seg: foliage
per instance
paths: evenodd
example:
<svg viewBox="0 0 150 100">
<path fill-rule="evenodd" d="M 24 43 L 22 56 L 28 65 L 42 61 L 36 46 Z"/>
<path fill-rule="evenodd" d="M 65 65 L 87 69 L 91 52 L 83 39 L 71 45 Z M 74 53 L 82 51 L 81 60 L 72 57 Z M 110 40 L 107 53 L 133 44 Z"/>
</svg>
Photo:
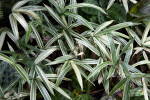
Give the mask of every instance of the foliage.
<svg viewBox="0 0 150 100">
<path fill-rule="evenodd" d="M 87 1 L 78 4 L 76 0 L 47 0 L 51 4 L 46 3 L 41 5 L 44 1 L 23 0 L 17 2 L 13 7 L 9 17 L 11 29 L 7 28 L 0 28 L 0 58 L 1 62 L 0 71 L 0 75 L 4 72 L 8 73 L 14 71 L 14 77 L 8 74 L 4 74 L 0 79 L 6 83 L 3 79 L 4 75 L 8 78 L 15 77 L 14 81 L 4 86 L 0 84 L 0 99 L 25 99 L 36 100 L 40 98 L 47 100 L 66 100 L 70 99 L 75 100 L 93 100 L 93 98 L 97 98 L 101 100 L 105 99 L 114 99 L 118 98 L 124 100 L 130 100 L 130 97 L 133 98 L 141 93 L 140 96 L 146 100 L 149 100 L 150 65 L 149 56 L 150 38 L 148 34 L 150 29 L 150 22 L 143 23 L 144 19 L 140 19 L 143 21 L 138 21 L 131 17 L 131 20 L 128 20 L 126 12 L 128 9 L 128 5 L 127 0 L 122 0 L 123 4 L 113 2 L 116 0 L 105 1 L 103 0 L 95 0 L 95 2 L 87 3 Z M 98 97 L 94 95 L 98 93 L 104 94 Z M 135 3 L 135 0 L 129 0 L 131 1 Z M 3 47 L 7 44 L 7 48 Z M 7 66 L 10 70 L 6 70 Z M 87 17 L 92 16 L 91 19 Z M 106 1 L 108 6 L 106 7 Z M 122 8 L 123 5 L 125 9 Z"/>
<path fill-rule="evenodd" d="M 3 16 L 2 7 L 2 2 L 0 0 L 0 18 L 1 20 Z"/>
</svg>

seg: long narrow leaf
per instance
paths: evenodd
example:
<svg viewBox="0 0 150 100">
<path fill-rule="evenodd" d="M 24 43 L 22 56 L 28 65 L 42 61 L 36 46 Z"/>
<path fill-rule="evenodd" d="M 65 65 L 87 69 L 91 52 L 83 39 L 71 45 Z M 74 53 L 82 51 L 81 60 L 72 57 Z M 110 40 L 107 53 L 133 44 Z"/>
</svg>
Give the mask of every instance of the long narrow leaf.
<svg viewBox="0 0 150 100">
<path fill-rule="evenodd" d="M 82 44 L 88 48 L 92 51 L 99 56 L 100 54 L 100 52 L 93 46 L 89 43 L 86 43 L 88 42 L 81 40 L 77 39 L 75 40 Z"/>
<path fill-rule="evenodd" d="M 102 8 L 97 6 L 93 4 L 83 3 L 76 3 L 78 4 L 73 4 L 65 7 L 65 9 L 70 9 L 82 7 L 89 7 L 94 8 L 100 11 L 105 14 L 107 13 L 102 9 Z"/>
<path fill-rule="evenodd" d="M 35 28 L 35 27 L 31 25 L 33 31 L 37 42 L 39 47 L 42 49 L 43 47 L 44 49 L 44 45 L 39 33 L 38 32 Z"/>
<path fill-rule="evenodd" d="M 43 82 L 46 86 L 49 91 L 54 95 L 54 92 L 52 86 L 51 87 L 50 82 L 45 75 L 45 74 L 42 69 L 38 66 L 36 65 L 35 69 L 36 69 L 37 74 L 39 75 Z"/>
<path fill-rule="evenodd" d="M 123 100 L 130 100 L 130 80 L 127 80 L 125 84 L 123 95 Z"/>
<path fill-rule="evenodd" d="M 46 50 L 39 55 L 35 60 L 34 63 L 37 64 L 43 60 L 47 57 L 52 53 L 58 49 L 57 47 L 51 47 L 51 48 Z"/>
<path fill-rule="evenodd" d="M 70 12 L 65 12 L 65 15 L 69 16 L 81 21 L 83 24 L 84 25 L 88 27 L 89 29 L 93 30 L 93 28 L 91 24 L 85 19 L 81 16 L 77 14 Z"/>
<path fill-rule="evenodd" d="M 45 100 L 52 100 L 48 92 L 42 83 L 38 81 L 36 81 L 36 83 L 39 89 Z M 35 85 L 35 84 L 34 83 L 34 85 Z"/>
<path fill-rule="evenodd" d="M 113 40 L 110 34 L 107 34 L 107 35 L 109 42 L 110 49 L 111 53 L 112 60 L 115 65 L 117 61 L 116 57 L 117 59 L 116 54 L 116 48 Z"/>
<path fill-rule="evenodd" d="M 80 71 L 79 72 L 78 66 L 73 62 L 75 61 L 70 61 L 71 64 L 74 70 L 76 75 L 81 88 L 82 91 L 83 89 L 83 82 Z"/>
<path fill-rule="evenodd" d="M 44 5 L 52 17 L 62 26 L 64 27 L 62 28 L 66 28 L 66 26 L 62 21 L 62 19 L 51 9 L 53 8 L 48 7 L 50 6 Z"/>
<path fill-rule="evenodd" d="M 36 82 L 37 81 L 33 80 L 32 79 L 31 84 L 30 96 L 30 100 L 36 100 L 36 91 L 37 93 L 36 88 L 36 84 L 35 86 Z"/>
<path fill-rule="evenodd" d="M 105 62 L 95 67 L 92 71 L 88 76 L 88 80 L 89 79 L 95 75 L 96 73 L 97 75 L 97 71 L 98 72 L 104 68 L 105 67 L 109 65 L 112 65 L 114 63 L 110 62 Z"/>
<path fill-rule="evenodd" d="M 122 87 L 122 85 L 128 80 L 126 78 L 122 79 L 119 83 L 117 83 L 113 89 L 111 91 L 107 97 L 108 97 L 114 94 L 118 89 Z"/>
</svg>

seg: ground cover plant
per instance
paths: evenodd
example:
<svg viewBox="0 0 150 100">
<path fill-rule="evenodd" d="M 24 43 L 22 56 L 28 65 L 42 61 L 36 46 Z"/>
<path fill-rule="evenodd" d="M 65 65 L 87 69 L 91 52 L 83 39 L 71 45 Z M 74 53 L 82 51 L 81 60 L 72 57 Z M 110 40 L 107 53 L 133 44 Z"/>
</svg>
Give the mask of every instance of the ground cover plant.
<svg viewBox="0 0 150 100">
<path fill-rule="evenodd" d="M 12 7 L 8 7 L 7 9 L 12 9 L 8 16 L 2 15 L 1 21 L 3 24 L 6 19 L 10 20 L 5 22 L 5 25 L 1 24 L 0 33 L 0 100 L 11 100 L 15 99 L 20 100 L 131 100 L 149 100 L 150 92 L 149 88 L 150 78 L 150 63 L 149 59 L 150 47 L 150 38 L 149 34 L 150 26 L 150 22 L 149 17 L 150 13 L 149 0 L 140 1 L 136 0 L 73 0 L 15 0 Z M 2 0 L 2 6 L 4 9 L 6 4 Z M 3 8 L 2 10 L 3 14 L 5 12 Z"/>
</svg>

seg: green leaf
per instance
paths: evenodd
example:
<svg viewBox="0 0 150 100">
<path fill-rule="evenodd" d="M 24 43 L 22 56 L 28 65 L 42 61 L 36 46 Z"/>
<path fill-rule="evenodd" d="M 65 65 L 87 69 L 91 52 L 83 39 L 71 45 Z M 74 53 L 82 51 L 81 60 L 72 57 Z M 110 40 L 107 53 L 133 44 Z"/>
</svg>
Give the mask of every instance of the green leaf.
<svg viewBox="0 0 150 100">
<path fill-rule="evenodd" d="M 132 79 L 145 77 L 147 75 L 143 73 L 134 73 L 132 74 L 131 74 L 130 78 Z"/>
<path fill-rule="evenodd" d="M 36 88 L 36 84 L 35 86 L 36 82 L 37 81 L 32 80 L 31 83 L 30 98 L 30 100 L 36 100 L 36 92 L 37 94 Z"/>
<path fill-rule="evenodd" d="M 48 0 L 50 3 L 54 5 L 57 10 L 61 13 L 63 11 L 61 9 L 55 0 Z"/>
<path fill-rule="evenodd" d="M 123 95 L 123 100 L 130 100 L 130 80 L 127 80 L 125 84 Z"/>
<path fill-rule="evenodd" d="M 103 30 L 103 31 L 96 33 L 95 36 L 98 36 L 106 34 L 120 29 L 131 26 L 139 25 L 139 23 L 127 22 L 123 22 L 125 23 L 120 23 L 112 26 L 108 28 Z"/>
<path fill-rule="evenodd" d="M 27 44 L 30 38 L 31 32 L 31 25 L 29 25 L 28 31 L 27 31 L 25 39 L 25 43 Z"/>
<path fill-rule="evenodd" d="M 92 44 L 85 42 L 87 41 L 76 39 L 76 41 L 82 44 L 88 48 L 92 51 L 99 56 L 100 56 L 100 52 L 93 46 L 92 45 Z"/>
<path fill-rule="evenodd" d="M 49 27 L 51 27 L 47 29 L 54 31 L 54 35 L 55 33 L 58 34 L 58 33 L 55 27 L 47 17 L 43 12 L 43 14 L 44 18 L 48 26 Z"/>
<path fill-rule="evenodd" d="M 3 46 L 6 34 L 6 32 L 2 32 L 0 36 L 0 52 L 2 48 L 2 46 Z"/>
<path fill-rule="evenodd" d="M 70 61 L 71 64 L 74 70 L 76 75 L 81 88 L 82 91 L 83 89 L 83 83 L 80 71 L 78 68 L 78 66 L 73 62 L 75 61 Z"/>
<path fill-rule="evenodd" d="M 15 71 L 19 71 L 17 72 L 24 78 L 22 79 L 26 80 L 29 84 L 30 82 L 28 74 L 21 65 L 17 64 L 13 64 L 13 67 L 17 70 Z"/>
<path fill-rule="evenodd" d="M 0 60 L 2 60 L 8 63 L 13 65 L 14 64 L 16 63 L 9 57 L 1 53 L 0 54 Z"/>
<path fill-rule="evenodd" d="M 70 48 L 72 52 L 74 52 L 75 55 L 77 55 L 77 50 L 76 52 L 74 42 L 70 34 L 68 34 L 65 32 L 64 31 L 64 35 L 66 39 L 67 43 Z"/>
<path fill-rule="evenodd" d="M 3 97 L 4 95 L 4 93 L 0 85 L 0 97 Z"/>
<path fill-rule="evenodd" d="M 110 70 L 109 68 L 109 73 L 107 79 L 108 79 L 114 75 L 115 71 L 115 66 L 111 66 Z"/>
<path fill-rule="evenodd" d="M 51 87 L 50 82 L 45 75 L 45 74 L 41 68 L 37 65 L 35 67 L 37 73 L 40 77 L 47 88 L 54 96 L 54 92 L 52 86 Z"/>
<path fill-rule="evenodd" d="M 68 25 L 72 25 L 73 23 L 73 18 L 72 17 L 68 17 Z M 75 0 L 70 0 L 70 5 L 75 4 L 78 2 Z M 74 13 L 77 13 L 77 8 L 73 8 L 73 9 L 68 10 L 72 12 Z"/>
<path fill-rule="evenodd" d="M 130 76 L 129 69 L 128 71 L 126 64 L 125 66 L 125 62 L 120 61 L 120 64 L 124 71 L 127 75 L 128 76 Z"/>
<path fill-rule="evenodd" d="M 107 14 L 102 8 L 97 6 L 93 4 L 83 3 L 76 3 L 78 4 L 74 4 L 66 6 L 65 9 L 70 9 L 82 7 L 89 7 L 94 8 L 100 11 L 105 14 Z"/>
<path fill-rule="evenodd" d="M 107 5 L 107 10 L 112 6 L 115 1 L 116 0 L 109 0 L 108 7 Z"/>
<path fill-rule="evenodd" d="M 63 41 L 62 40 L 58 40 L 59 46 L 61 51 L 63 55 L 68 55 L 67 50 L 65 46 Z"/>
<path fill-rule="evenodd" d="M 103 23 L 97 27 L 94 34 L 96 34 L 108 26 L 113 23 L 113 20 L 109 21 Z"/>
<path fill-rule="evenodd" d="M 64 28 L 66 28 L 66 26 L 63 22 L 61 18 L 53 11 L 53 9 L 46 5 L 44 5 L 52 17 Z"/>
<path fill-rule="evenodd" d="M 32 0 L 23 0 L 18 2 L 13 6 L 12 11 L 14 11 L 22 6 L 28 2 Z"/>
<path fill-rule="evenodd" d="M 5 93 L 12 90 L 13 87 L 14 89 L 14 86 L 18 83 L 20 79 L 16 79 L 15 81 L 14 79 L 14 82 L 10 84 L 7 88 L 4 89 L 4 93 Z"/>
<path fill-rule="evenodd" d="M 57 35 L 53 37 L 46 43 L 45 48 L 48 48 L 50 46 L 60 38 L 64 35 L 62 34 L 57 34 Z M 61 49 L 61 48 L 60 47 L 60 49 Z"/>
<path fill-rule="evenodd" d="M 40 19 L 39 15 L 32 10 L 22 9 L 18 9 L 14 11 L 16 12 L 14 13 L 21 13 L 26 14 L 34 18 L 39 21 Z"/>
<path fill-rule="evenodd" d="M 115 65 L 117 62 L 117 60 L 116 57 L 117 59 L 116 54 L 116 48 L 114 42 L 114 41 L 111 36 L 112 35 L 108 34 L 107 35 L 109 42 L 110 49 L 111 53 L 112 60 Z"/>
<path fill-rule="evenodd" d="M 96 66 L 88 76 L 88 80 L 89 79 L 95 75 L 98 73 L 96 72 L 98 72 L 104 68 L 105 67 L 109 65 L 112 65 L 114 63 L 110 62 L 103 62 L 103 63 Z"/>
<path fill-rule="evenodd" d="M 140 61 L 132 65 L 133 67 L 137 67 L 137 66 L 146 64 L 150 64 L 150 61 L 148 60 L 142 60 L 144 61 Z"/>
<path fill-rule="evenodd" d="M 34 63 L 37 64 L 43 60 L 47 57 L 52 53 L 58 49 L 57 47 L 52 47 L 48 49 L 43 52 L 35 59 Z"/>
<path fill-rule="evenodd" d="M 68 72 L 71 68 L 70 64 L 69 66 L 69 61 L 66 61 L 62 67 L 61 71 L 57 79 L 56 84 L 58 86 L 60 84 L 64 77 Z"/>
<path fill-rule="evenodd" d="M 94 42 L 98 45 L 99 49 L 105 54 L 107 58 L 109 58 L 110 61 L 111 59 L 111 58 L 110 54 L 103 43 L 99 40 L 101 39 L 95 38 L 94 37 Z"/>
<path fill-rule="evenodd" d="M 83 25 L 87 26 L 89 29 L 94 30 L 91 24 L 85 19 L 81 16 L 79 15 L 68 11 L 68 12 L 63 13 L 67 16 L 69 16 L 81 21 Z"/>
<path fill-rule="evenodd" d="M 143 45 L 146 40 L 150 29 L 150 22 L 149 20 L 148 24 L 145 29 L 142 37 L 142 43 Z"/>
<path fill-rule="evenodd" d="M 65 1 L 63 0 L 59 0 L 59 5 L 61 9 L 64 9 L 65 5 Z"/>
<path fill-rule="evenodd" d="M 127 12 L 129 11 L 128 6 L 128 0 L 122 0 L 123 4 L 124 7 Z"/>
<path fill-rule="evenodd" d="M 39 47 L 42 49 L 43 47 L 44 49 L 44 45 L 42 40 L 38 32 L 35 28 L 35 27 L 31 25 L 33 31 L 37 42 Z"/>
<path fill-rule="evenodd" d="M 84 64 L 93 65 L 98 64 L 98 60 L 93 59 L 89 59 L 79 60 L 72 59 L 78 64 Z"/>
<path fill-rule="evenodd" d="M 86 64 L 78 64 L 76 61 L 77 64 L 87 70 L 87 71 L 92 72 L 93 69 L 90 65 Z"/>
<path fill-rule="evenodd" d="M 10 22 L 12 30 L 14 35 L 17 40 L 19 39 L 19 35 L 17 23 L 16 19 L 14 18 L 12 14 L 10 14 L 9 17 Z"/>
<path fill-rule="evenodd" d="M 12 13 L 12 14 L 17 21 L 22 25 L 26 32 L 28 29 L 28 24 L 22 15 L 18 13 Z"/>
<path fill-rule="evenodd" d="M 145 100 L 149 100 L 148 93 L 147 89 L 149 89 L 147 87 L 145 78 L 142 78 L 143 86 L 144 96 Z"/>
<path fill-rule="evenodd" d="M 52 100 L 48 92 L 42 83 L 38 81 L 36 81 L 36 83 L 39 89 L 45 100 Z M 35 85 L 35 84 L 34 83 L 34 85 Z"/>
<path fill-rule="evenodd" d="M 129 63 L 131 57 L 133 52 L 133 45 L 132 43 L 132 47 L 129 47 L 125 54 L 126 54 L 124 60 L 124 62 Z"/>
<path fill-rule="evenodd" d="M 50 82 L 50 84 L 54 89 L 67 98 L 71 100 L 72 100 L 68 94 L 64 92 L 61 88 L 56 86 L 54 83 Z"/>
<path fill-rule="evenodd" d="M 133 44 L 134 39 L 130 39 L 130 40 L 123 48 L 121 53 L 120 54 L 120 58 L 124 52 L 125 53 L 128 49 L 130 46 L 132 42 Z"/>
<path fill-rule="evenodd" d="M 132 30 L 130 28 L 126 28 L 127 31 L 133 38 L 140 46 L 142 45 L 141 41 L 137 34 L 138 33 L 136 33 Z"/>
<path fill-rule="evenodd" d="M 108 96 L 107 94 L 107 98 L 115 93 L 118 89 L 122 87 L 122 85 L 128 80 L 125 78 L 120 81 L 120 82 L 116 84 L 114 88 L 113 88 L 109 94 Z"/>
</svg>

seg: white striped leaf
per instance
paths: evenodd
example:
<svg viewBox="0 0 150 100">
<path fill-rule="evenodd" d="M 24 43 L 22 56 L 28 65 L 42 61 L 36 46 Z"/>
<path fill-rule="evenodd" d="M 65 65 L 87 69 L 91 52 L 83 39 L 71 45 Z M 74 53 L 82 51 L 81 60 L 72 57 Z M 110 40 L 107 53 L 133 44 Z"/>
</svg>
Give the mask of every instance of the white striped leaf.
<svg viewBox="0 0 150 100">
<path fill-rule="evenodd" d="M 36 88 L 36 84 L 35 86 L 36 82 L 37 81 L 33 80 L 32 79 L 31 84 L 30 96 L 30 100 L 36 100 L 36 92 L 37 94 Z"/>
<path fill-rule="evenodd" d="M 66 6 L 65 9 L 70 9 L 82 7 L 89 7 L 94 8 L 100 11 L 105 14 L 107 14 L 102 8 L 97 6 L 93 4 L 83 3 L 76 3 L 78 4 L 74 4 Z"/>
<path fill-rule="evenodd" d="M 17 72 L 21 75 L 23 79 L 27 81 L 29 84 L 30 82 L 28 74 L 21 65 L 17 64 L 14 64 L 13 66 Z"/>
<path fill-rule="evenodd" d="M 50 82 L 45 75 L 45 74 L 42 69 L 38 66 L 36 64 L 35 68 L 37 73 L 40 77 L 47 88 L 54 96 L 54 92 L 52 86 L 51 87 Z"/>
<path fill-rule="evenodd" d="M 142 60 L 144 61 L 140 61 L 132 65 L 133 67 L 137 67 L 137 66 L 146 64 L 150 64 L 150 61 L 148 60 Z"/>
<path fill-rule="evenodd" d="M 35 27 L 31 25 L 32 29 L 34 33 L 35 37 L 36 40 L 38 45 L 41 49 L 44 48 L 44 45 L 42 40 L 38 32 L 35 28 Z"/>
<path fill-rule="evenodd" d="M 70 66 L 68 61 L 66 61 L 62 67 L 62 68 L 56 82 L 56 85 L 59 86 L 59 85 L 65 76 L 71 68 L 71 66 Z"/>
<path fill-rule="evenodd" d="M 123 95 L 123 100 L 130 100 L 130 80 L 128 79 L 125 84 Z"/>
<path fill-rule="evenodd" d="M 23 0 L 18 2 L 13 6 L 12 11 L 13 11 L 19 8 L 28 2 L 32 0 Z"/>
<path fill-rule="evenodd" d="M 36 83 L 38 87 L 38 88 L 43 96 L 45 100 L 52 100 L 48 92 L 42 83 L 38 81 L 36 81 Z M 34 83 L 34 85 L 35 85 L 35 84 Z M 32 100 L 32 99 L 31 98 L 31 100 Z"/>
<path fill-rule="evenodd" d="M 114 42 L 114 40 L 113 40 L 111 35 L 109 34 L 107 34 L 107 35 L 109 42 L 110 49 L 111 53 L 112 60 L 115 65 L 117 61 L 117 60 L 116 57 L 117 59 L 116 54 L 116 48 Z"/>
<path fill-rule="evenodd" d="M 95 33 L 96 34 L 108 26 L 112 23 L 113 23 L 113 20 L 109 21 L 103 23 L 96 28 Z"/>
<path fill-rule="evenodd" d="M 26 32 L 27 32 L 28 28 L 28 24 L 22 15 L 18 13 L 12 13 L 12 14 L 17 21 L 22 25 Z"/>
<path fill-rule="evenodd" d="M 55 6 L 57 10 L 61 13 L 62 11 L 60 7 L 56 1 L 54 0 L 48 0 L 51 4 Z"/>
<path fill-rule="evenodd" d="M 148 93 L 148 89 L 145 78 L 142 78 L 143 87 L 144 95 L 145 100 L 149 100 Z"/>
<path fill-rule="evenodd" d="M 93 46 L 89 43 L 85 42 L 87 41 L 77 39 L 75 40 L 88 48 L 92 51 L 99 56 L 100 56 L 100 52 Z"/>
<path fill-rule="evenodd" d="M 83 89 L 83 82 L 82 77 L 80 71 L 78 67 L 74 62 L 75 61 L 70 61 L 71 64 L 73 69 L 74 69 L 76 76 L 81 88 L 82 91 Z"/>
<path fill-rule="evenodd" d="M 109 65 L 112 65 L 114 63 L 110 62 L 103 62 L 103 63 L 96 66 L 88 76 L 88 80 L 89 79 L 92 77 L 94 77 L 94 75 L 95 75 L 99 72 L 104 68 Z"/>
<path fill-rule="evenodd" d="M 126 27 L 131 26 L 139 25 L 139 23 L 127 22 L 123 22 L 125 23 L 120 23 L 112 26 L 108 28 L 103 30 L 103 31 L 97 33 L 94 35 L 98 36 L 112 32 Z"/>
<path fill-rule="evenodd" d="M 52 47 L 48 49 L 43 52 L 35 59 L 34 63 L 37 64 L 43 60 L 47 57 L 52 53 L 58 49 L 57 47 Z"/>
<path fill-rule="evenodd" d="M 109 0 L 108 7 L 107 5 L 107 10 L 112 6 L 115 1 L 116 0 Z"/>
<path fill-rule="evenodd" d="M 127 12 L 129 11 L 128 6 L 128 0 L 122 0 L 123 4 L 124 7 Z"/>
<path fill-rule="evenodd" d="M 9 17 L 10 22 L 12 30 L 14 35 L 17 40 L 19 39 L 19 35 L 17 23 L 16 19 L 14 18 L 12 14 L 10 14 Z"/>
<path fill-rule="evenodd" d="M 61 88 L 56 86 L 54 83 L 50 82 L 50 84 L 54 89 L 67 98 L 71 100 L 72 100 L 68 94 L 64 92 Z"/>
<path fill-rule="evenodd" d="M 1 51 L 5 38 L 6 34 L 5 30 L 4 32 L 1 33 L 0 38 L 0 51 Z"/>
<path fill-rule="evenodd" d="M 64 28 L 66 28 L 66 26 L 63 22 L 61 18 L 53 11 L 53 9 L 46 5 L 44 5 L 52 17 Z"/>
<path fill-rule="evenodd" d="M 108 97 L 114 94 L 118 89 L 122 87 L 122 85 L 128 80 L 125 78 L 120 81 L 120 82 L 115 85 L 115 86 L 107 96 Z"/>
<path fill-rule="evenodd" d="M 81 16 L 77 14 L 70 12 L 65 12 L 64 14 L 66 15 L 74 18 L 81 21 L 83 25 L 87 26 L 89 29 L 93 30 L 93 28 L 91 24 L 85 19 Z"/>
</svg>

